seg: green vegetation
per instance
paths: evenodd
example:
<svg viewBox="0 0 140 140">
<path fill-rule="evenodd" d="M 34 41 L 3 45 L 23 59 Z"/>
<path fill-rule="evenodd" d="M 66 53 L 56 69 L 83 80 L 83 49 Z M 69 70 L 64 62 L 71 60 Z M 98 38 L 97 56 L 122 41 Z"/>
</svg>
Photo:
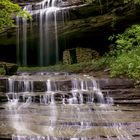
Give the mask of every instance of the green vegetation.
<svg viewBox="0 0 140 140">
<path fill-rule="evenodd" d="M 132 78 L 139 78 L 140 76 L 140 41 L 140 25 L 134 25 L 130 28 L 126 29 L 126 31 L 122 34 L 118 34 L 117 36 L 113 36 L 109 38 L 115 42 L 114 46 L 109 54 L 112 57 L 114 57 L 114 61 L 111 65 L 110 63 L 111 73 L 111 75 L 114 76 L 125 75 Z"/>
<path fill-rule="evenodd" d="M 70 64 L 66 64 L 68 65 L 60 64 L 52 66 L 44 67 L 19 67 L 18 71 L 56 71 L 67 72 L 80 73 L 84 73 L 82 72 L 86 73 L 94 71 L 100 71 L 104 69 L 107 69 L 109 65 L 112 61 L 113 60 L 109 57 L 103 57 L 97 60 L 93 60 L 89 62 L 85 62 L 69 65 Z"/>
<path fill-rule="evenodd" d="M 4 30 L 6 28 L 13 27 L 14 25 L 14 19 L 16 15 L 17 17 L 17 15 L 21 17 L 27 18 L 31 18 L 28 12 L 22 10 L 20 6 L 11 2 L 10 0 L 0 0 L 0 32 Z"/>
<path fill-rule="evenodd" d="M 140 76 L 140 50 L 139 48 L 135 50 L 132 50 L 134 51 L 128 53 L 124 53 L 117 57 L 117 59 L 113 62 L 115 63 L 111 64 L 110 69 L 111 67 L 111 74 L 114 78 L 114 76 L 117 77 L 115 76 L 126 75 L 127 77 L 134 78 L 139 78 Z"/>
<path fill-rule="evenodd" d="M 114 35 L 109 38 L 109 40 L 113 41 L 115 43 L 113 49 L 112 47 L 112 51 L 109 53 L 113 55 L 118 55 L 116 56 L 120 55 L 125 52 L 129 52 L 136 48 L 140 46 L 140 25 L 131 25 L 133 26 L 127 29 L 126 30 L 123 34 L 119 34 L 115 36 Z"/>
<path fill-rule="evenodd" d="M 5 71 L 3 67 L 0 67 L 0 75 L 5 75 Z"/>
<path fill-rule="evenodd" d="M 41 67 L 35 68 L 37 67 L 31 68 L 32 67 L 26 68 L 19 68 L 20 71 L 28 70 L 31 71 L 43 70 L 52 71 L 58 71 L 77 72 L 85 72 L 87 73 L 93 71 L 99 71 L 107 69 L 109 69 L 112 77 L 122 76 L 126 76 L 132 78 L 139 78 L 140 76 L 140 25 L 133 25 L 133 26 L 127 29 L 126 30 L 123 34 L 114 35 L 109 38 L 114 44 L 109 53 L 104 55 L 104 56 L 96 60 L 93 60 L 89 62 L 85 62 L 71 65 L 65 65 L 61 64 L 53 66 L 45 67 L 39 68 Z"/>
<path fill-rule="evenodd" d="M 121 76 L 121 75 L 126 76 L 132 78 L 139 78 L 140 76 L 140 25 L 132 25 L 132 27 L 128 28 L 124 33 L 116 35 L 112 35 L 109 39 L 112 43 L 113 44 L 109 53 L 105 55 L 97 60 L 93 60 L 89 62 L 85 62 L 71 65 L 65 65 L 61 64 L 53 66 L 45 67 L 39 68 L 41 67 L 21 67 L 17 70 L 22 71 L 51 71 L 57 71 L 78 72 L 83 72 L 98 71 L 102 70 L 109 69 L 112 77 Z M 0 32 L 7 28 L 15 26 L 14 24 L 14 20 L 13 20 L 17 15 L 26 18 L 31 18 L 29 14 L 25 11 L 23 11 L 19 5 L 13 3 L 9 0 L 0 0 Z M 140 4 L 140 0 L 124 0 L 124 3 L 128 3 L 131 2 L 134 4 Z M 4 74 L 4 72 L 2 68 L 0 70 L 0 74 Z M 92 2 L 96 0 L 94 0 L 85 0 L 88 2 Z M 103 1 L 99 0 L 100 5 L 102 4 L 101 2 Z"/>
</svg>

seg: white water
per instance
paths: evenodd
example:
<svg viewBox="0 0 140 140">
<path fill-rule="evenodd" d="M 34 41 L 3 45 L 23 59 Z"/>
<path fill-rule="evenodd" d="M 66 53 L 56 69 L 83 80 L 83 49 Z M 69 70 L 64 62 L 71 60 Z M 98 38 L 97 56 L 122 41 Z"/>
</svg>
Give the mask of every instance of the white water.
<svg viewBox="0 0 140 140">
<path fill-rule="evenodd" d="M 55 76 L 57 74 L 54 74 L 54 76 L 48 77 L 45 82 L 46 82 L 46 91 L 43 96 L 42 94 L 40 97 L 40 104 L 44 104 L 48 106 L 45 107 L 50 111 L 49 114 L 50 114 L 48 118 L 50 120 L 50 124 L 47 129 L 45 128 L 41 128 L 41 133 L 45 133 L 46 131 L 48 132 L 50 136 L 46 136 L 46 137 L 42 136 L 38 136 L 37 132 L 32 131 L 29 124 L 24 123 L 24 119 L 27 123 L 29 118 L 25 118 L 20 113 L 22 110 L 32 106 L 33 103 L 31 99 L 33 97 L 29 96 L 27 99 L 26 97 L 26 102 L 24 101 L 20 106 L 18 100 L 19 100 L 19 96 L 14 97 L 9 100 L 9 105 L 13 115 L 15 116 L 17 121 L 11 119 L 11 125 L 15 128 L 16 132 L 15 135 L 12 136 L 12 140 L 51 140 L 51 139 L 55 140 L 59 140 L 59 138 L 55 137 L 54 138 L 56 129 L 57 130 L 56 126 L 57 127 L 56 123 L 58 120 L 58 116 L 57 102 L 53 96 L 61 91 L 58 87 L 56 79 L 60 80 Z M 72 97 L 68 98 L 63 102 L 63 98 L 61 103 L 65 105 L 61 107 L 63 111 L 64 109 L 66 104 L 74 104 L 72 105 L 79 104 L 83 104 L 84 100 L 83 96 L 82 95 L 86 92 L 90 91 L 90 95 L 87 95 L 87 99 L 84 101 L 91 104 L 95 102 L 89 98 L 92 96 L 93 98 L 94 94 L 94 90 L 91 90 L 98 87 L 92 83 L 96 83 L 94 79 L 90 80 L 88 78 L 74 75 L 75 76 L 67 76 L 65 75 L 60 77 L 63 79 L 67 79 L 67 78 L 71 80 L 72 87 L 70 91 L 68 92 L 71 92 Z M 23 76 L 17 77 L 12 76 L 9 80 L 10 93 L 13 93 L 13 95 L 18 95 L 18 93 L 14 93 L 15 86 L 15 81 L 18 81 L 18 88 L 19 86 L 18 92 L 21 88 L 22 93 L 23 91 L 23 96 L 26 96 L 26 91 L 30 91 L 33 92 L 34 87 L 32 79 L 33 78 L 27 75 Z M 90 127 L 90 123 L 82 121 L 80 127 L 77 131 L 73 136 L 74 137 L 80 132 L 81 132 L 85 129 L 89 129 Z M 70 116 L 73 116 L 74 114 L 73 110 L 77 109 L 77 112 L 75 115 L 78 119 L 82 118 L 78 112 L 81 109 L 77 106 L 71 106 L 73 107 L 69 110 Z M 25 90 L 24 88 L 24 91 L 21 87 L 21 83 L 24 83 Z M 30 79 L 32 82 L 32 88 L 29 88 L 31 82 L 27 80 Z M 79 140 L 79 138 L 70 138 L 70 140 Z M 22 133 L 26 134 L 26 133 L 30 136 L 22 136 Z M 83 116 L 82 117 L 83 119 L 87 119 Z M 41 79 L 40 78 L 40 76 L 39 79 L 35 79 L 37 80 Z M 36 135 L 37 136 L 32 136 L 32 135 Z M 67 92 L 69 91 L 65 91 L 65 93 Z M 61 115 L 60 111 L 59 115 Z M 79 93 L 80 95 L 78 98 Z M 6 95 L 9 96 L 9 94 Z M 79 102 L 78 100 L 79 97 Z"/>
<path fill-rule="evenodd" d="M 20 65 L 20 59 L 19 52 L 20 48 L 19 47 L 20 37 L 19 32 L 20 34 L 19 29 L 20 24 L 19 26 L 20 21 L 18 20 L 20 19 L 17 15 L 16 21 L 17 29 L 16 33 L 16 37 L 17 41 L 16 39 L 17 43 L 16 41 L 17 47 L 16 46 L 17 49 L 16 54 L 17 64 Z"/>
<path fill-rule="evenodd" d="M 39 26 L 39 30 L 38 32 L 37 29 L 35 29 L 33 30 L 39 33 L 40 34 L 36 37 L 40 39 L 34 45 L 38 48 L 37 52 L 39 52 L 36 54 L 38 61 L 38 65 L 41 66 L 45 66 L 53 63 L 50 61 L 54 61 L 53 64 L 55 64 L 59 62 L 58 44 L 57 19 L 57 12 L 60 8 L 56 6 L 56 4 L 57 0 L 44 0 L 41 2 L 34 5 L 40 8 L 37 13 L 31 8 L 33 7 L 32 5 L 28 5 L 24 7 L 24 10 L 27 11 L 33 16 L 38 18 L 39 16 L 39 21 L 37 21 Z M 28 24 L 26 19 L 19 20 L 19 17 L 17 17 L 17 25 L 20 29 L 17 30 L 17 58 L 18 64 L 25 66 L 27 66 L 30 59 L 28 52 L 28 48 L 30 47 L 29 40 L 28 38 L 31 38 L 31 36 L 34 36 L 35 32 L 31 34 L 29 34 L 28 28 L 29 24 Z M 38 27 L 34 27 L 37 28 L 38 28 Z M 33 40 L 36 41 L 38 40 Z M 20 50 L 19 48 L 20 45 Z M 37 66 L 37 61 L 36 64 Z M 22 43 L 21 41 L 22 39 Z M 39 41 L 39 45 L 38 43 Z"/>
<path fill-rule="evenodd" d="M 107 140 L 112 140 L 110 132 L 113 136 L 116 135 L 115 140 L 131 140 L 131 134 L 127 133 L 123 125 L 119 122 L 111 122 L 117 120 L 114 115 L 112 117 L 111 111 L 113 114 L 116 112 L 113 108 L 113 100 L 108 94 L 105 101 L 102 93 L 99 87 L 94 78 L 87 75 L 76 75 L 60 74 L 56 73 L 52 74 L 42 73 L 38 73 L 37 75 L 33 75 L 21 74 L 21 76 L 13 76 L 9 78 L 9 92 L 7 93 L 8 101 L 7 106 L 11 117 L 9 119 L 11 126 L 15 131 L 12 136 L 12 140 L 67 140 L 88 140 L 86 139 L 92 140 L 92 136 L 93 137 L 98 140 L 102 140 L 103 139 L 99 136 L 105 134 Z M 39 81 L 45 86 L 43 91 L 38 92 L 33 90 L 38 89 L 37 81 Z M 101 128 L 101 132 L 95 131 L 98 127 L 100 127 L 100 123 L 107 124 Z M 95 136 L 95 132 L 98 133 L 102 133 L 99 135 Z M 99 123 L 99 126 L 94 124 Z M 102 131 L 106 131 L 103 134 Z M 90 132 L 94 132 L 93 134 Z"/>
<path fill-rule="evenodd" d="M 27 20 L 23 18 L 23 65 L 26 66 L 27 66 Z"/>
<path fill-rule="evenodd" d="M 58 29 L 59 22 L 61 22 L 63 26 L 65 26 L 65 22 L 68 15 L 68 11 L 72 8 L 84 6 L 85 4 L 78 5 L 66 6 L 65 5 L 67 2 L 59 0 L 42 0 L 44 1 L 31 5 L 33 4 L 28 4 L 28 5 L 24 7 L 24 10 L 29 12 L 32 16 L 33 20 L 32 19 L 31 24 L 25 19 L 20 19 L 18 16 L 16 21 L 17 25 L 17 46 L 17 62 L 18 64 L 23 66 L 32 65 L 45 66 L 59 63 L 59 46 L 58 39 L 59 41 L 58 34 L 59 34 Z"/>
</svg>

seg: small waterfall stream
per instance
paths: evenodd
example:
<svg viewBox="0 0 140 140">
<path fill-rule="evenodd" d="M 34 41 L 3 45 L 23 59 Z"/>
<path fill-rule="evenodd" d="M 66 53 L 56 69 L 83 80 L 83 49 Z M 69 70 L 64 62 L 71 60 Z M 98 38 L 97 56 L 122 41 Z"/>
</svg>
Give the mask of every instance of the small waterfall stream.
<svg viewBox="0 0 140 140">
<path fill-rule="evenodd" d="M 8 83 L 9 87 L 9 92 L 7 93 L 8 101 L 7 106 L 9 114 L 9 122 L 14 131 L 13 130 L 12 140 L 95 140 L 132 140 L 131 135 L 127 133 L 123 127 L 120 122 L 115 121 L 116 117 L 112 116 L 116 111 L 113 108 L 113 102 L 111 98 L 111 104 L 109 104 L 109 96 L 106 101 L 96 81 L 93 77 L 86 75 L 71 75 L 63 73 L 39 73 L 35 75 L 27 75 L 13 76 L 9 77 Z"/>
<path fill-rule="evenodd" d="M 17 61 L 18 65 L 25 66 L 31 65 L 42 66 L 46 66 L 56 64 L 60 63 L 59 62 L 59 39 L 58 34 L 59 34 L 58 26 L 61 25 L 63 26 L 59 27 L 59 28 L 63 28 L 64 25 L 65 27 L 65 21 L 67 17 L 69 10 L 69 9 L 86 5 L 82 3 L 77 5 L 72 4 L 70 5 L 68 1 L 58 0 L 42 0 L 41 2 L 28 4 L 23 9 L 31 14 L 32 18 L 32 21 L 28 21 L 26 20 L 28 19 L 16 17 L 17 31 L 16 35 L 17 43 Z"/>
<path fill-rule="evenodd" d="M 58 57 L 59 59 L 58 52 L 58 46 L 57 27 L 57 12 L 60 8 L 55 5 L 59 2 L 56 0 L 42 0 L 44 1 L 34 4 L 34 6 L 38 8 L 40 10 L 35 10 L 33 9 L 33 5 L 28 5 L 24 7 L 24 10 L 29 12 L 33 17 L 33 18 L 36 17 L 39 19 L 36 21 L 32 21 L 37 23 L 39 27 L 35 27 L 35 28 L 39 28 L 39 35 L 37 35 L 37 38 L 39 38 L 39 40 L 37 44 L 39 46 L 37 51 L 38 53 L 38 65 L 42 66 L 51 64 L 53 62 L 49 62 L 53 59 L 54 56 L 55 58 L 53 63 L 55 64 L 58 63 Z M 17 32 L 17 60 L 20 65 L 22 65 L 27 66 L 29 58 L 27 57 L 29 56 L 28 51 L 30 49 L 28 49 L 30 45 L 27 39 L 31 37 L 36 32 L 32 33 L 34 32 L 29 33 L 28 28 L 29 24 L 28 26 L 27 19 L 23 18 L 19 20 L 19 17 L 17 17 L 17 26 L 19 26 L 19 28 Z M 19 45 L 22 50 L 22 52 L 20 52 L 19 47 Z M 21 39 L 22 43 L 20 43 L 20 41 Z M 22 57 L 22 60 L 20 60 L 21 58 L 19 57 Z M 54 53 L 54 54 L 52 53 L 53 51 Z M 53 55 L 53 58 L 52 56 L 50 55 Z M 22 49 L 21 47 L 22 45 Z"/>
</svg>

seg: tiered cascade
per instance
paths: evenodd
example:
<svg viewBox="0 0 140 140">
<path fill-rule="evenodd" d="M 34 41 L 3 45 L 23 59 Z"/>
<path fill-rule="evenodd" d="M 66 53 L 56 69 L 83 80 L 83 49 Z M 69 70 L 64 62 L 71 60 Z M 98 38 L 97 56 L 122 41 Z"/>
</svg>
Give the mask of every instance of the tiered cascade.
<svg viewBox="0 0 140 140">
<path fill-rule="evenodd" d="M 114 109 L 112 108 L 112 104 L 107 104 L 100 89 L 96 81 L 93 77 L 86 75 L 70 75 L 63 73 L 39 73 L 35 75 L 29 75 L 11 76 L 8 83 L 9 91 L 7 94 L 8 100 L 7 108 L 8 106 L 10 114 L 9 122 L 14 130 L 12 137 L 12 140 L 85 140 L 102 139 L 102 135 L 106 135 L 106 140 L 110 140 L 115 136 L 115 140 L 131 140 L 131 136 L 124 130 L 120 122 L 112 122 L 115 118 L 110 116 L 110 112 L 115 113 Z"/>
<path fill-rule="evenodd" d="M 33 53 L 39 52 L 35 55 L 36 62 L 37 60 L 36 65 L 40 65 L 41 66 L 58 63 L 58 46 L 57 27 L 57 12 L 59 9 L 59 7 L 57 7 L 57 1 L 55 0 L 44 0 L 41 2 L 37 3 L 33 5 L 30 4 L 24 7 L 24 10 L 28 11 L 28 12 L 32 15 L 33 19 L 29 24 L 25 18 L 19 19 L 21 18 L 17 17 L 17 26 L 19 27 L 17 30 L 17 63 L 18 61 L 19 65 L 23 65 L 25 66 L 29 65 L 30 58 L 28 53 L 30 53 L 29 49 L 33 49 L 30 47 L 34 47 L 34 52 L 35 50 L 37 51 Z M 30 37 L 34 35 L 32 34 L 36 34 L 38 36 L 35 36 L 34 41 L 33 43 L 30 39 Z M 33 28 L 34 28 L 38 29 L 39 27 L 39 30 L 34 30 L 33 32 Z M 33 7 L 37 7 L 37 10 L 34 10 Z M 52 60 L 53 60 L 53 62 L 49 62 Z M 39 41 L 38 39 L 39 37 Z"/>
</svg>

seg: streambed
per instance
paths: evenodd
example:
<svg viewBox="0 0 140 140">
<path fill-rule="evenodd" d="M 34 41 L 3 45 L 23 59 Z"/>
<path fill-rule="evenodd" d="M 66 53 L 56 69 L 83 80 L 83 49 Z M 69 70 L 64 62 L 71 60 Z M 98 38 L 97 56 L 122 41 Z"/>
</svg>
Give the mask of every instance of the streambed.
<svg viewBox="0 0 140 140">
<path fill-rule="evenodd" d="M 116 83 L 112 81 L 112 86 L 110 80 L 103 80 L 99 81 L 91 76 L 85 75 L 70 75 L 67 73 L 45 73 L 45 76 L 43 73 L 39 73 L 35 75 L 27 74 L 20 74 L 20 76 L 12 76 L 7 79 L 7 88 L 6 93 L 2 93 L 7 96 L 7 102 L 1 103 L 0 108 L 0 139 L 19 140 L 95 140 L 140 140 L 140 113 L 139 94 L 139 90 L 132 88 L 133 82 L 126 79 L 124 81 L 115 79 Z M 132 94 L 131 90 L 132 91 L 136 94 Z"/>
<path fill-rule="evenodd" d="M 92 140 L 102 140 L 106 139 L 113 140 L 138 140 L 140 137 L 140 120 L 139 113 L 140 115 L 140 110 L 139 106 L 128 106 L 120 105 L 116 106 L 96 104 L 71 104 L 73 105 L 68 104 L 62 105 L 63 104 L 51 105 L 46 105 L 34 104 L 28 105 L 24 103 L 19 103 L 15 109 L 15 105 L 6 103 L 1 105 L 0 114 L 0 138 L 7 138 L 17 140 L 15 139 L 26 140 L 50 140 L 48 139 L 55 140 L 84 140 L 88 139 Z"/>
</svg>

